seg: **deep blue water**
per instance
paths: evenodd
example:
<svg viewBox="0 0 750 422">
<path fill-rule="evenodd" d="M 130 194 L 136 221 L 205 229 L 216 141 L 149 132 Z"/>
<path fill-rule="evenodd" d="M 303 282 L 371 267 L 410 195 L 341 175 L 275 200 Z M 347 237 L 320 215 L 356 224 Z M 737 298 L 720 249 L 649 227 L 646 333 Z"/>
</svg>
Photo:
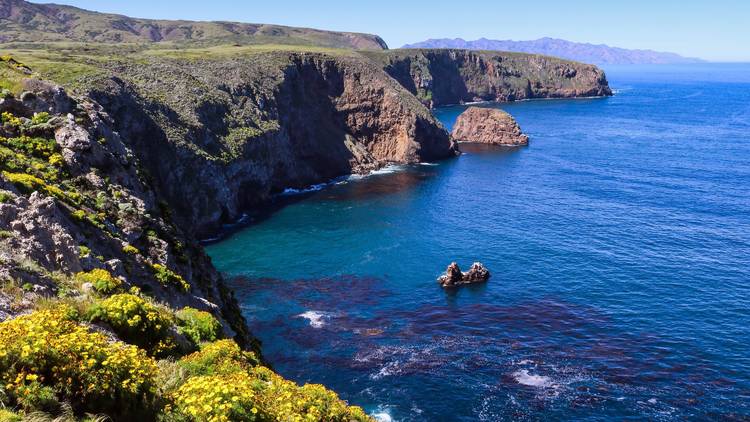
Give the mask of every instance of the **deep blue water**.
<svg viewBox="0 0 750 422">
<path fill-rule="evenodd" d="M 421 165 L 340 183 L 314 193 L 285 198 L 285 207 L 207 250 L 219 269 L 229 274 L 251 328 L 264 343 L 264 354 L 279 372 L 297 381 L 322 383 L 381 418 L 402 421 L 682 419 L 750 419 L 750 65 L 695 65 L 683 67 L 626 67 L 605 69 L 616 96 L 604 99 L 533 101 L 499 105 L 515 116 L 531 140 L 530 146 L 518 149 L 464 146 L 466 155 L 434 165 Z M 453 259 L 464 267 L 479 259 L 494 273 L 488 284 L 444 292 L 434 280 Z M 463 107 L 437 109 L 437 115 L 449 128 Z"/>
</svg>

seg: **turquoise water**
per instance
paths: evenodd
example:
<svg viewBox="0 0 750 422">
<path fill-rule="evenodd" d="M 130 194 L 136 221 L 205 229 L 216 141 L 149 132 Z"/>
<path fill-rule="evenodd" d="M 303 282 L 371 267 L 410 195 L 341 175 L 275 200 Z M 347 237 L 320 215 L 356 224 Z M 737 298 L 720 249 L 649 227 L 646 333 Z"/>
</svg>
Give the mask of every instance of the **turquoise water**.
<svg viewBox="0 0 750 422">
<path fill-rule="evenodd" d="M 217 267 L 228 274 L 252 329 L 263 342 L 266 357 L 280 373 L 298 381 L 322 383 L 386 421 L 462 420 L 750 419 L 750 65 L 699 65 L 684 67 L 629 67 L 605 69 L 616 96 L 604 99 L 537 101 L 503 104 L 531 137 L 531 146 L 519 149 L 464 146 L 465 156 L 431 165 L 398 168 L 365 178 L 340 181 L 318 192 L 281 197 L 274 212 L 207 249 Z M 453 259 L 464 267 L 481 260 L 494 274 L 488 284 L 444 292 L 434 280 Z M 436 114 L 449 128 L 463 107 L 437 109 Z"/>
</svg>

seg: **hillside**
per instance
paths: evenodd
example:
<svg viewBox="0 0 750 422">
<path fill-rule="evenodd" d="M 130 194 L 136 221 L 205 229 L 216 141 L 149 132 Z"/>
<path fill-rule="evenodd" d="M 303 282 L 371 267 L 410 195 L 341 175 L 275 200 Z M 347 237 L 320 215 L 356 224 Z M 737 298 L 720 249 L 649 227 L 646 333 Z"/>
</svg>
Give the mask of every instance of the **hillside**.
<svg viewBox="0 0 750 422">
<path fill-rule="evenodd" d="M 386 44 L 379 36 L 356 33 L 325 31 L 314 29 L 289 27 L 277 25 L 228 22 L 203 22 L 143 19 L 111 14 L 98 13 L 64 5 L 31 3 L 21 0 L 0 0 L 0 42 L 50 42 L 61 41 L 107 43 L 139 43 L 168 42 L 180 44 L 215 44 L 220 43 L 313 45 L 336 48 L 367 49 L 386 49 Z"/>
<path fill-rule="evenodd" d="M 599 64 L 674 64 L 703 62 L 699 59 L 684 57 L 674 53 L 645 50 L 638 50 L 626 49 L 599 44 L 580 43 L 551 38 L 543 38 L 529 41 L 491 40 L 483 38 L 472 41 L 467 41 L 460 38 L 450 39 L 433 39 L 406 45 L 402 48 L 438 48 L 503 51 L 539 54 L 557 57 L 586 63 Z"/>
</svg>

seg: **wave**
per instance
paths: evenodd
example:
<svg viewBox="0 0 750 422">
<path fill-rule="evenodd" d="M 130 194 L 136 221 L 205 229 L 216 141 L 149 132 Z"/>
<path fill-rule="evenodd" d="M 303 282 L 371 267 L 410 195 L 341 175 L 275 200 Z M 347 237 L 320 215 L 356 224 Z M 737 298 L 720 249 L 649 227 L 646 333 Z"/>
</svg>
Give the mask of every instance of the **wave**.
<svg viewBox="0 0 750 422">
<path fill-rule="evenodd" d="M 513 378 L 520 384 L 540 388 L 553 388 L 557 386 L 550 377 L 530 374 L 528 370 L 522 369 L 524 370 L 519 370 L 513 373 Z"/>
<path fill-rule="evenodd" d="M 370 416 L 376 420 L 378 422 L 393 422 L 393 419 L 390 414 L 386 411 L 382 411 L 379 409 L 375 412 L 370 414 Z"/>
<path fill-rule="evenodd" d="M 306 319 L 309 321 L 309 325 L 314 328 L 321 328 L 326 325 L 328 319 L 329 319 L 334 315 L 326 312 L 316 311 L 307 311 L 297 315 L 297 317 Z"/>
<path fill-rule="evenodd" d="M 313 192 L 322 190 L 322 189 L 334 182 L 329 182 L 325 183 L 315 184 L 308 187 L 299 189 L 293 188 L 286 188 L 280 195 L 284 196 L 295 195 Z"/>
</svg>

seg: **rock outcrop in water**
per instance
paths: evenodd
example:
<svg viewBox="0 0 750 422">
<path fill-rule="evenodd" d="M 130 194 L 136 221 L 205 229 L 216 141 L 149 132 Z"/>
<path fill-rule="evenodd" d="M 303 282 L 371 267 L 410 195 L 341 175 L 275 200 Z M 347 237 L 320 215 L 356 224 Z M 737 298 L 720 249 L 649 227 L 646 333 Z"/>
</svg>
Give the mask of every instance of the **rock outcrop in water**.
<svg viewBox="0 0 750 422">
<path fill-rule="evenodd" d="M 462 113 L 458 117 L 455 123 L 451 134 L 454 140 L 460 142 L 473 142 L 497 145 L 512 146 L 527 145 L 529 139 L 527 135 L 523 134 L 519 126 L 513 117 L 505 111 L 493 108 L 473 107 L 469 107 Z"/>
<path fill-rule="evenodd" d="M 468 272 L 462 272 L 456 262 L 452 262 L 447 268 L 445 273 L 437 279 L 438 283 L 443 287 L 453 287 L 461 285 L 485 282 L 490 278 L 490 272 L 481 263 L 477 262 L 473 264 Z"/>
</svg>

